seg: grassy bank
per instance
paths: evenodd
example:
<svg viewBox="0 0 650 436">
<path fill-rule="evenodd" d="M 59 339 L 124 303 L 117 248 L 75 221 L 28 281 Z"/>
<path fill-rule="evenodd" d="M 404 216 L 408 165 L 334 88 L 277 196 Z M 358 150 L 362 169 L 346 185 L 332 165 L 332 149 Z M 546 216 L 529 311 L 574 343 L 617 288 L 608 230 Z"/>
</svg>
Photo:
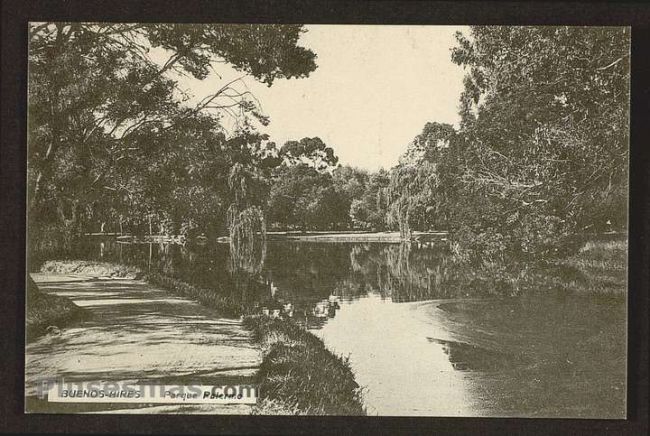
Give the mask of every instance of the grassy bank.
<svg viewBox="0 0 650 436">
<path fill-rule="evenodd" d="M 54 331 L 83 319 L 87 316 L 87 311 L 76 305 L 69 299 L 65 297 L 52 295 L 40 291 L 34 282 L 29 278 L 27 283 L 26 294 L 27 309 L 26 312 L 26 340 L 29 342 L 42 335 L 50 329 Z"/>
<path fill-rule="evenodd" d="M 627 264 L 627 253 L 628 245 L 627 240 L 614 240 L 612 241 L 588 241 L 581 247 L 578 253 L 568 258 L 565 263 L 586 271 L 594 270 L 605 271 L 622 271 L 626 270 Z"/>
<path fill-rule="evenodd" d="M 335 355 L 327 349 L 321 340 L 300 326 L 289 320 L 272 319 L 260 316 L 250 316 L 245 318 L 244 325 L 253 332 L 255 340 L 262 346 L 264 357 L 258 375 L 260 382 L 260 400 L 254 413 L 263 414 L 345 415 L 366 415 L 361 400 L 361 390 L 355 380 L 347 360 Z"/>
<path fill-rule="evenodd" d="M 584 244 L 577 253 L 556 263 L 560 270 L 561 283 L 562 288 L 576 292 L 615 295 L 627 293 L 627 256 L 628 244 L 627 240 L 613 240 L 611 241 L 589 241 Z"/>
<path fill-rule="evenodd" d="M 583 242 L 569 254 L 562 257 L 530 259 L 522 261 L 515 258 L 510 261 L 493 262 L 487 260 L 455 264 L 453 270 L 455 274 L 451 274 L 441 286 L 459 295 L 488 297 L 521 296 L 552 292 L 619 297 L 625 295 L 627 291 L 627 240 L 620 239 L 607 241 L 592 240 Z"/>
</svg>

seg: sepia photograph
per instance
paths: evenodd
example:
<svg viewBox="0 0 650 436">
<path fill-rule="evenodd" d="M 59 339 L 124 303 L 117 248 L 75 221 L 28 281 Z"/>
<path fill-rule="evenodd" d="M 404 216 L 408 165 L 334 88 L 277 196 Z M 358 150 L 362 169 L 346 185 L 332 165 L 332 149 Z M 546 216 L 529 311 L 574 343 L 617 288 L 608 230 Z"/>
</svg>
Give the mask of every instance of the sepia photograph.
<svg viewBox="0 0 650 436">
<path fill-rule="evenodd" d="M 27 30 L 27 206 L 24 385 L 25 413 L 296 415 L 626 419 L 628 410 L 628 207 L 630 131 L 630 26 L 549 26 L 334 24 L 219 24 L 31 21 Z"/>
</svg>

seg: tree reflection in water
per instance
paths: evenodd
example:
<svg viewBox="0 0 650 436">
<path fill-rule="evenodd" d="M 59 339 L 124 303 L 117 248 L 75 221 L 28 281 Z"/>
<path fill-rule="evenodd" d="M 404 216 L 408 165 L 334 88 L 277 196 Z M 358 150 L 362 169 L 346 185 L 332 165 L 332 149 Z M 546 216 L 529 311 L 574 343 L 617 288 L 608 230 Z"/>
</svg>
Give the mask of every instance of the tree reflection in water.
<svg viewBox="0 0 650 436">
<path fill-rule="evenodd" d="M 167 243 L 141 244 L 121 244 L 116 239 L 102 238 L 90 238 L 76 248 L 75 257 L 125 263 L 160 272 L 164 274 L 222 294 L 247 307 L 254 313 L 267 313 L 271 316 L 288 316 L 310 325 L 318 325 L 336 314 L 339 299 L 343 302 L 373 294 L 396 303 L 464 297 L 480 297 L 497 292 L 499 288 L 485 273 L 485 268 L 479 265 L 462 265 L 455 263 L 445 245 L 437 242 L 417 243 L 325 243 L 253 240 L 239 247 L 217 243 L 180 245 Z"/>
</svg>

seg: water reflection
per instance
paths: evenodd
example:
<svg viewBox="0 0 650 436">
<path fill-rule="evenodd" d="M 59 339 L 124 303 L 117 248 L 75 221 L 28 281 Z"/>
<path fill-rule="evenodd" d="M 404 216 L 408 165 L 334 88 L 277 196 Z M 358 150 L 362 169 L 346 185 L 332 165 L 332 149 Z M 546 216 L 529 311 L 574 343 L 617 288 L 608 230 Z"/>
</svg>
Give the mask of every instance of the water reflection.
<svg viewBox="0 0 650 436">
<path fill-rule="evenodd" d="M 450 334 L 442 318 L 424 316 L 420 303 L 395 304 L 389 299 L 383 298 L 377 293 L 353 300 L 343 301 L 338 316 L 313 332 L 323 340 L 328 348 L 341 355 L 348 357 L 358 383 L 364 387 L 364 402 L 370 415 L 470 416 L 478 414 L 479 409 L 464 373 L 456 370 L 441 345 L 428 341 L 427 337 L 450 338 Z"/>
<path fill-rule="evenodd" d="M 132 244 L 112 239 L 87 240 L 78 250 L 86 257 L 132 264 L 191 282 L 199 286 L 212 288 L 219 284 L 237 293 L 238 300 L 259 309 L 278 310 L 284 305 L 291 304 L 293 313 L 319 324 L 319 320 L 335 317 L 337 308 L 333 301 L 354 299 L 372 294 L 397 302 L 408 302 L 455 296 L 448 287 L 441 287 L 449 268 L 444 247 L 427 244 L 383 244 L 270 242 L 250 250 L 243 250 L 233 254 L 234 250 L 226 244 L 211 244 L 181 245 L 165 243 Z M 291 312 L 280 310 L 282 317 Z"/>
<path fill-rule="evenodd" d="M 452 261 L 446 247 L 435 242 L 390 244 L 382 243 L 321 243 L 286 241 L 259 242 L 236 251 L 227 244 L 182 244 L 156 243 L 134 244 L 107 238 L 90 238 L 77 248 L 81 256 L 138 265 L 148 271 L 156 271 L 221 293 L 255 312 L 269 311 L 270 316 L 292 317 L 308 325 L 322 325 L 324 321 L 335 316 L 338 309 L 326 302 L 334 300 L 352 300 L 372 295 L 398 303 L 443 299 L 492 296 L 499 293 L 499 282 L 487 282 L 477 269 L 459 266 Z M 282 310 L 286 304 L 291 304 L 291 310 Z"/>
<path fill-rule="evenodd" d="M 507 366 L 511 363 L 512 357 L 506 354 L 463 342 L 427 337 L 429 341 L 436 344 L 440 344 L 444 353 L 448 356 L 449 361 L 455 370 L 462 371 L 493 371 Z"/>
</svg>

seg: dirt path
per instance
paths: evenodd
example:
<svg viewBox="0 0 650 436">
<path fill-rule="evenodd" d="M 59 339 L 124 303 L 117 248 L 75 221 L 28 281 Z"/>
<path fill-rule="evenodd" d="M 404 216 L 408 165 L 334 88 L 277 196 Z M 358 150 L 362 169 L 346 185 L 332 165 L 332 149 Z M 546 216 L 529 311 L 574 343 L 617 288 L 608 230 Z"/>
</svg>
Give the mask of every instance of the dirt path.
<svg viewBox="0 0 650 436">
<path fill-rule="evenodd" d="M 26 402 L 29 410 L 40 412 L 92 412 L 119 411 L 123 413 L 204 413 L 249 414 L 250 405 L 149 405 L 66 403 L 49 403 L 36 397 L 36 383 L 43 377 L 63 377 L 67 381 L 113 381 L 149 384 L 182 384 L 199 383 L 207 385 L 242 384 L 253 383 L 253 376 L 261 361 L 261 353 L 251 343 L 249 334 L 238 320 L 217 317 L 215 312 L 192 301 L 174 296 L 142 281 L 92 278 L 65 275 L 31 274 L 40 289 L 46 292 L 71 298 L 75 303 L 91 312 L 88 320 L 72 327 L 61 330 L 60 334 L 46 335 L 26 346 Z"/>
</svg>

